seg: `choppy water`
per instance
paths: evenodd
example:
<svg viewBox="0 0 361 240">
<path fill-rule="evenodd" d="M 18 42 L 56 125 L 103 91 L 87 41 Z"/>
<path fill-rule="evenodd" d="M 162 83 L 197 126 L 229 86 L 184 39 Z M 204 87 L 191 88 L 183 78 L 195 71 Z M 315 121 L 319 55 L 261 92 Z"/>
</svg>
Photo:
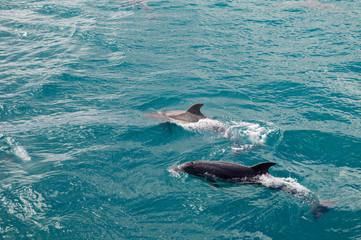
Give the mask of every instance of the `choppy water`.
<svg viewBox="0 0 361 240">
<path fill-rule="evenodd" d="M 3 1 L 0 6 L 0 236 L 5 239 L 355 239 L 361 238 L 361 43 L 361 6 L 359 1 L 314 0 L 300 1 L 212 1 L 135 1 L 112 0 L 104 1 L 75 0 L 53 1 Z M 205 182 L 187 175 L 176 176 L 168 171 L 179 164 L 194 160 L 228 161 L 250 165 L 265 161 L 277 162 L 270 173 L 294 186 L 307 189 L 321 199 L 337 202 L 337 206 L 316 221 L 311 216 L 308 203 L 290 194 L 261 186 L 229 184 L 217 189 Z M 202 112 L 218 121 L 186 125 L 164 124 L 142 117 L 146 113 L 161 110 L 184 110 L 196 102 L 205 103 Z M 214 131 L 214 127 L 227 129 L 221 134 Z"/>
</svg>

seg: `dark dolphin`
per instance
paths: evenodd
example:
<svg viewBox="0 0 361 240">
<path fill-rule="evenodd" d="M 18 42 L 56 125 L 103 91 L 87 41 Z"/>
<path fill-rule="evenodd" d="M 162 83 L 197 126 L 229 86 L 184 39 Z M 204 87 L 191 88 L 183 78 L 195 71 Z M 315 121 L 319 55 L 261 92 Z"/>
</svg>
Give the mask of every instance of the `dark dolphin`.
<svg viewBox="0 0 361 240">
<path fill-rule="evenodd" d="M 250 167 L 239 164 L 229 162 L 217 161 L 194 161 L 192 162 L 188 162 L 171 169 L 175 172 L 183 172 L 200 177 L 202 177 L 213 185 L 218 187 L 216 180 L 219 180 L 228 182 L 252 184 L 262 184 L 262 181 L 259 181 L 261 176 L 265 176 L 271 179 L 278 180 L 269 174 L 268 171 L 270 167 L 276 164 L 272 162 L 263 162 Z M 336 202 L 330 201 L 320 201 L 318 197 L 306 188 L 307 192 L 303 190 L 299 191 L 286 182 L 279 184 L 268 186 L 270 188 L 284 191 L 288 193 L 296 195 L 303 198 L 306 202 L 310 202 L 312 206 L 310 211 L 316 220 L 330 210 L 330 208 L 336 204 Z"/>
<path fill-rule="evenodd" d="M 188 110 L 184 111 L 177 110 L 175 111 L 165 111 L 155 112 L 147 114 L 145 114 L 145 117 L 150 118 L 171 122 L 180 121 L 188 123 L 197 122 L 201 119 L 210 119 L 209 117 L 205 116 L 201 113 L 200 109 L 203 105 L 202 103 L 199 103 L 192 105 Z"/>
<path fill-rule="evenodd" d="M 232 182 L 248 182 L 254 180 L 255 177 L 268 173 L 269 168 L 276 164 L 272 162 L 266 162 L 255 165 L 250 167 L 239 164 L 228 162 L 219 161 L 215 162 L 209 161 L 195 161 L 185 163 L 174 168 L 173 171 L 178 172 L 185 172 L 197 176 L 204 177 L 208 180 L 215 179 L 223 181 Z"/>
</svg>

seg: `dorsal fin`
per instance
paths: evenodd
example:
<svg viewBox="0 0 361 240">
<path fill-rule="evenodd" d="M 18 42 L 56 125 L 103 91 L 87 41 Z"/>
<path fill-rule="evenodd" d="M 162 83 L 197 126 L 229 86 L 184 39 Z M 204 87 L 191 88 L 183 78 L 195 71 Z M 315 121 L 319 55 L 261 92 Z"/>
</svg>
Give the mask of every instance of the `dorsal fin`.
<svg viewBox="0 0 361 240">
<path fill-rule="evenodd" d="M 193 105 L 185 112 L 188 112 L 196 115 L 205 116 L 200 112 L 200 108 L 205 104 L 199 103 Z"/>
<path fill-rule="evenodd" d="M 268 171 L 270 167 L 275 165 L 277 163 L 269 162 L 262 162 L 264 163 L 260 163 L 253 166 L 251 168 L 256 171 L 262 173 L 268 173 Z"/>
</svg>

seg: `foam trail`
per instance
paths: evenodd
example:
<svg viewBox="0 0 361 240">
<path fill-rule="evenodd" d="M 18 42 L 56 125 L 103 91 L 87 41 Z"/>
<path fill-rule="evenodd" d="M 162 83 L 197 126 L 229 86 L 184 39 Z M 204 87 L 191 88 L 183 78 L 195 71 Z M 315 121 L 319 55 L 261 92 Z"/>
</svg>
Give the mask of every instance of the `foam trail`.
<svg viewBox="0 0 361 240">
<path fill-rule="evenodd" d="M 249 150 L 257 146 L 261 145 L 265 143 L 268 135 L 272 132 L 276 130 L 272 124 L 266 124 L 266 127 L 262 126 L 258 123 L 242 122 L 238 122 L 232 121 L 230 126 L 227 130 L 225 137 L 231 140 L 236 143 L 236 146 L 232 147 L 232 149 L 235 153 L 244 151 Z"/>
<path fill-rule="evenodd" d="M 237 152 L 235 153 L 246 151 L 265 143 L 268 135 L 276 130 L 275 126 L 269 123 L 265 123 L 266 126 L 261 126 L 259 123 L 241 122 L 232 121 L 228 123 L 224 123 L 218 120 L 207 118 L 209 119 L 202 119 L 197 122 L 193 123 L 186 123 L 179 121 L 175 121 L 176 124 L 183 127 L 186 130 L 202 132 L 205 131 L 213 131 L 218 133 L 225 138 L 235 143 L 235 146 L 232 147 L 232 151 Z"/>
<path fill-rule="evenodd" d="M 265 174 L 260 176 L 257 180 L 258 182 L 267 187 L 270 188 L 284 191 L 284 192 L 295 195 L 309 202 L 314 202 L 314 199 L 315 195 L 309 189 L 302 185 L 297 182 L 296 179 L 292 178 L 283 178 L 275 177 L 269 174 Z"/>
<path fill-rule="evenodd" d="M 256 181 L 265 186 L 269 188 L 274 189 L 281 190 L 296 197 L 300 199 L 311 207 L 310 212 L 316 220 L 330 210 L 332 206 L 336 205 L 336 202 L 332 201 L 321 201 L 316 194 L 304 186 L 298 183 L 296 179 L 290 178 L 283 178 L 275 177 L 269 174 L 265 174 L 258 177 Z"/>
</svg>

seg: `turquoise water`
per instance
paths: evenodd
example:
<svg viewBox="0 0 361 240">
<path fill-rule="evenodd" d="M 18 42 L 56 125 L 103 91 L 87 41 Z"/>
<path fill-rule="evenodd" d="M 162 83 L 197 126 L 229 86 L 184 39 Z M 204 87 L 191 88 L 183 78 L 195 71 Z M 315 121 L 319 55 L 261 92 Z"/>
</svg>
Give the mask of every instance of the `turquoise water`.
<svg viewBox="0 0 361 240">
<path fill-rule="evenodd" d="M 182 1 L 111 0 L 107 1 L 70 0 L 60 1 L 15 0 L 0 2 L 0 235 L 5 239 L 361 239 L 361 225 L 361 7 L 359 1 L 322 0 L 318 1 Z M 198 178 L 170 173 L 169 169 L 185 162 L 198 160 L 227 161 L 249 165 L 271 160 L 277 164 L 269 170 L 273 176 L 308 189 L 320 199 L 336 202 L 331 210 L 317 220 L 313 219 L 308 202 L 291 194 L 253 185 L 226 184 L 217 189 Z M 214 132 L 214 121 L 195 124 L 163 124 L 155 120 L 143 118 L 144 114 L 160 110 L 183 110 L 198 102 L 204 103 L 202 110 L 204 114 L 218 120 L 227 131 L 227 135 Z"/>
</svg>

